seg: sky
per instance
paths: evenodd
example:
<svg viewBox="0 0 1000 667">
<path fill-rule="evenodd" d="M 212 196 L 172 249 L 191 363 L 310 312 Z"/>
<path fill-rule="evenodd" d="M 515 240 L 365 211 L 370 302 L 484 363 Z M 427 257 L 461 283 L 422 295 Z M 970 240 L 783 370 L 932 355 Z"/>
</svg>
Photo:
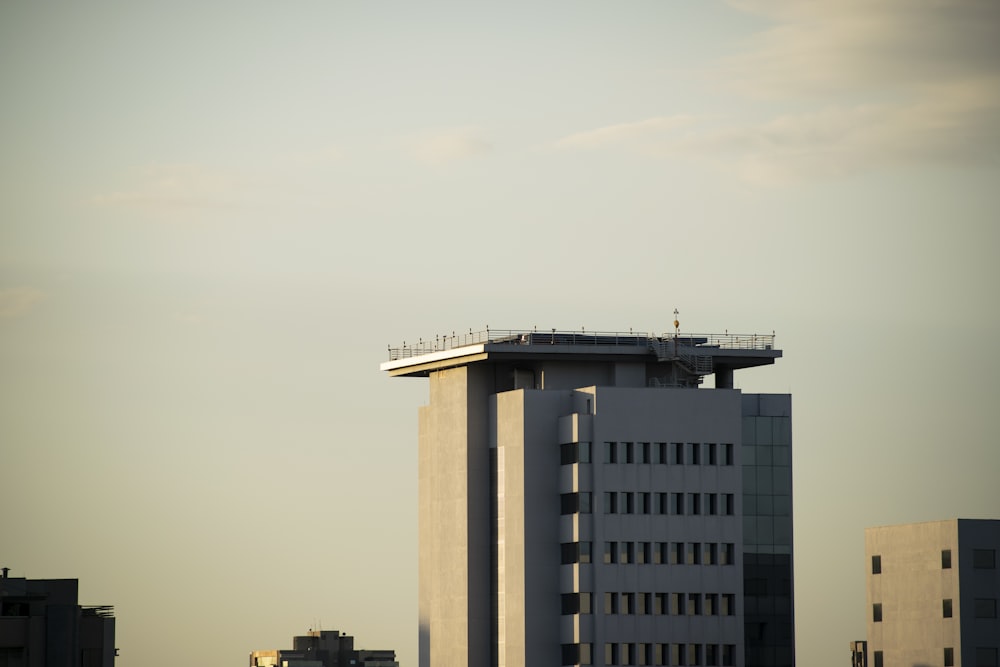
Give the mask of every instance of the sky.
<svg viewBox="0 0 1000 667">
<path fill-rule="evenodd" d="M 1000 321 L 1000 4 L 989 0 L 817 0 L 462 2 L 27 2 L 0 3 L 0 565 L 28 578 L 79 578 L 82 604 L 115 604 L 120 667 L 166 667 L 173 664 L 240 665 L 254 649 L 290 647 L 293 635 L 320 628 L 347 631 L 361 648 L 393 648 L 405 667 L 415 667 L 417 638 L 416 412 L 427 399 L 426 380 L 388 378 L 377 369 L 391 346 L 472 328 L 670 331 L 676 307 L 683 332 L 774 333 L 784 356 L 776 365 L 736 374 L 741 390 L 793 394 L 796 632 L 798 665 L 843 665 L 849 641 L 864 638 L 864 527 L 956 517 L 1000 518 L 998 388 Z"/>
</svg>

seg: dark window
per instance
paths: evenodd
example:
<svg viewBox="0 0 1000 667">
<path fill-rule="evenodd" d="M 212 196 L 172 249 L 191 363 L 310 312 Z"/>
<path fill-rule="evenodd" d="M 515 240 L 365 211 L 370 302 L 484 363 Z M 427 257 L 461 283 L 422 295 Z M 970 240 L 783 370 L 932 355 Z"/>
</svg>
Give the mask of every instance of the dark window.
<svg viewBox="0 0 1000 667">
<path fill-rule="evenodd" d="M 620 563 L 630 564 L 635 562 L 634 549 L 634 543 L 630 541 L 625 542 L 621 542 Z"/>
<path fill-rule="evenodd" d="M 618 614 L 618 598 L 617 593 L 606 592 L 604 595 L 604 614 Z"/>
<path fill-rule="evenodd" d="M 668 543 L 664 542 L 657 542 L 654 547 L 654 564 L 667 564 L 669 556 L 669 550 Z"/>
<path fill-rule="evenodd" d="M 689 463 L 692 465 L 700 465 L 700 443 L 688 443 L 689 449 Z"/>
<path fill-rule="evenodd" d="M 734 515 L 735 511 L 735 505 L 734 494 L 728 493 L 730 494 L 724 494 L 724 513 L 727 515 Z"/>
<path fill-rule="evenodd" d="M 571 564 L 579 562 L 579 543 L 561 543 L 561 560 L 562 564 Z"/>
<path fill-rule="evenodd" d="M 708 565 L 714 565 L 718 564 L 718 552 L 716 543 L 706 543 L 704 553 L 704 563 Z"/>
<path fill-rule="evenodd" d="M 880 555 L 872 555 L 872 574 L 881 574 L 881 559 Z"/>
<path fill-rule="evenodd" d="M 651 462 L 650 457 L 650 442 L 644 442 L 642 443 L 636 443 L 637 453 L 637 462 L 641 464 L 648 464 Z"/>
<path fill-rule="evenodd" d="M 687 664 L 689 665 L 696 666 L 701 664 L 701 644 L 687 644 Z"/>
<path fill-rule="evenodd" d="M 636 562 L 639 564 L 647 564 L 651 562 L 651 542 L 639 542 L 637 545 Z"/>
<path fill-rule="evenodd" d="M 720 598 L 721 604 L 720 611 L 720 615 L 731 616 L 736 614 L 735 595 L 733 594 L 723 594 Z"/>
<path fill-rule="evenodd" d="M 579 594 L 575 593 L 561 594 L 561 613 L 564 615 L 570 615 L 579 613 L 580 609 L 580 605 Z"/>
<path fill-rule="evenodd" d="M 722 445 L 723 449 L 723 465 L 730 466 L 734 465 L 734 447 L 732 443 L 727 443 Z"/>
<path fill-rule="evenodd" d="M 560 446 L 560 463 L 563 465 L 573 464 L 578 462 L 579 452 L 577 443 L 567 443 Z"/>
<path fill-rule="evenodd" d="M 604 463 L 617 463 L 617 442 L 604 442 L 604 457 L 603 459 Z"/>
<path fill-rule="evenodd" d="M 953 615 L 952 603 L 952 599 L 942 599 L 942 610 L 944 618 L 951 618 Z"/>
<path fill-rule="evenodd" d="M 942 550 L 941 555 L 941 565 L 942 569 L 949 569 L 952 567 L 951 562 L 951 549 Z"/>
<path fill-rule="evenodd" d="M 725 565 L 735 565 L 735 543 L 724 543 L 721 545 L 720 564 Z"/>
<path fill-rule="evenodd" d="M 656 513 L 665 515 L 669 513 L 669 493 L 657 492 L 655 497 L 656 499 Z"/>
<path fill-rule="evenodd" d="M 591 463 L 591 442 L 582 442 L 578 444 L 578 463 Z"/>
<path fill-rule="evenodd" d="M 950 647 L 946 647 L 944 650 L 944 655 L 943 657 L 944 667 L 954 667 L 954 649 Z"/>
<path fill-rule="evenodd" d="M 696 564 L 700 564 L 701 547 L 699 543 L 687 543 L 686 564 L 692 565 Z"/>
<path fill-rule="evenodd" d="M 884 667 L 883 662 L 883 651 L 874 651 L 873 657 L 874 659 L 874 663 L 873 667 Z"/>
<path fill-rule="evenodd" d="M 688 513 L 694 515 L 699 515 L 701 512 L 701 507 L 700 502 L 701 498 L 701 494 L 697 493 L 688 493 Z"/>
<path fill-rule="evenodd" d="M 622 508 L 622 512 L 626 514 L 633 514 L 635 509 L 634 502 L 634 493 L 630 492 L 621 492 L 621 502 L 620 507 Z"/>
<path fill-rule="evenodd" d="M 670 543 L 669 564 L 681 564 L 684 548 L 684 543 Z"/>
<path fill-rule="evenodd" d="M 688 615 L 701 615 L 701 594 L 692 593 L 688 595 L 686 613 Z"/>
<path fill-rule="evenodd" d="M 717 445 L 714 443 L 707 443 L 708 455 L 708 465 L 717 465 Z"/>
<path fill-rule="evenodd" d="M 735 645 L 722 645 L 722 665 L 725 667 L 732 667 L 735 663 Z"/>
<path fill-rule="evenodd" d="M 973 549 L 973 567 L 979 569 L 995 569 L 996 565 L 996 561 L 995 550 L 991 549 Z"/>
<path fill-rule="evenodd" d="M 591 492 L 579 492 L 579 513 L 584 514 L 588 514 L 592 513 L 592 496 Z"/>
<path fill-rule="evenodd" d="M 580 648 L 578 644 L 561 644 L 561 665 L 575 665 L 580 664 Z"/>
<path fill-rule="evenodd" d="M 684 462 L 684 456 L 683 447 L 684 443 L 671 443 L 672 454 L 672 458 L 671 463 L 678 465 L 682 465 Z"/>
<path fill-rule="evenodd" d="M 635 644 L 623 643 L 621 646 L 621 656 L 623 665 L 635 665 Z"/>
<path fill-rule="evenodd" d="M 642 615 L 646 615 L 651 613 L 651 605 L 652 601 L 650 593 L 639 593 L 637 597 L 637 606 L 636 613 Z"/>
<path fill-rule="evenodd" d="M 718 515 L 718 498 L 717 494 L 710 493 L 706 494 L 707 502 L 707 513 L 710 515 Z"/>
<path fill-rule="evenodd" d="M 618 644 L 612 643 L 605 643 L 605 654 L 604 665 L 617 665 L 619 652 L 618 649 Z"/>
<path fill-rule="evenodd" d="M 637 646 L 637 665 L 653 665 L 652 649 L 652 645 L 647 643 L 639 643 Z"/>
<path fill-rule="evenodd" d="M 684 594 L 682 593 L 670 593 L 670 615 L 679 615 L 683 614 Z"/>
<path fill-rule="evenodd" d="M 650 506 L 651 504 L 651 494 L 647 492 L 641 492 L 637 494 L 638 504 L 638 513 L 643 514 L 649 514 L 651 510 Z"/>
<path fill-rule="evenodd" d="M 632 442 L 625 442 L 620 444 L 625 454 L 619 459 L 629 464 L 634 463 L 634 447 Z"/>
<path fill-rule="evenodd" d="M 976 618 L 987 619 L 993 619 L 997 618 L 997 600 L 993 598 L 976 598 L 974 602 L 974 610 Z"/>
<path fill-rule="evenodd" d="M 707 644 L 705 647 L 705 665 L 714 666 L 718 664 L 718 647 L 713 644 Z"/>
<path fill-rule="evenodd" d="M 610 541 L 612 542 L 605 542 L 604 546 L 603 563 L 608 564 L 615 563 L 617 558 L 617 542 Z"/>
<path fill-rule="evenodd" d="M 704 607 L 704 615 L 718 615 L 718 594 L 705 594 Z"/>
<path fill-rule="evenodd" d="M 627 615 L 631 615 L 635 614 L 635 593 L 621 593 L 621 613 Z"/>
<path fill-rule="evenodd" d="M 560 496 L 561 502 L 561 514 L 565 515 L 577 513 L 579 510 L 579 495 L 576 493 L 565 493 Z"/>
<path fill-rule="evenodd" d="M 975 667 L 997 667 L 997 657 L 998 653 L 997 648 L 985 647 L 976 647 L 976 657 Z"/>
<path fill-rule="evenodd" d="M 882 603 L 877 603 L 873 605 L 873 622 L 882 622 Z"/>
<path fill-rule="evenodd" d="M 592 543 L 588 541 L 586 542 L 579 542 L 579 563 L 592 563 Z"/>
<path fill-rule="evenodd" d="M 604 514 L 613 514 L 618 512 L 618 494 L 615 492 L 606 492 L 603 494 L 604 500 Z"/>
<path fill-rule="evenodd" d="M 671 514 L 678 515 L 684 515 L 684 493 L 671 493 Z"/>
</svg>

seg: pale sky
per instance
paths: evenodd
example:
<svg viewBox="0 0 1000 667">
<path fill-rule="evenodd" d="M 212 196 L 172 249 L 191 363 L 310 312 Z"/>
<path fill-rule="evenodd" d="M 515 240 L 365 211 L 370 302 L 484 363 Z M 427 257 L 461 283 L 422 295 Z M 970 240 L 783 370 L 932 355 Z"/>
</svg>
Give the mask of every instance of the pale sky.
<svg viewBox="0 0 1000 667">
<path fill-rule="evenodd" d="M 318 627 L 348 631 L 362 648 L 394 648 L 404 667 L 417 666 L 416 411 L 427 398 L 426 381 L 380 376 L 387 346 L 471 327 L 666 331 L 678 307 L 683 332 L 775 333 L 785 356 L 776 365 L 735 376 L 744 391 L 793 392 L 797 655 L 800 666 L 835 667 L 845 663 L 847 643 L 865 635 L 863 532 L 866 526 L 957 517 L 1000 518 L 1000 298 L 1000 4 L 992 0 L 516 2 L 9 2 L 0 5 L 0 559 L 15 577 L 80 579 L 82 603 L 116 605 L 118 666 L 243 665 L 250 650 L 290 647 L 292 636 Z"/>
</svg>

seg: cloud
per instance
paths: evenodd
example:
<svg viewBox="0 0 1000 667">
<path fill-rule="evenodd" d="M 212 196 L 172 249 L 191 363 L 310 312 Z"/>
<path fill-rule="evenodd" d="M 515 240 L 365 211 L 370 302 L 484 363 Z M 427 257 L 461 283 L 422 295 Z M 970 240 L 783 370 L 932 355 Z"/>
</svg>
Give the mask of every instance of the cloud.
<svg viewBox="0 0 1000 667">
<path fill-rule="evenodd" d="M 751 181 L 776 183 L 843 176 L 865 170 L 922 164 L 1000 167 L 1000 3 L 990 0 L 837 0 L 731 0 L 731 5 L 769 20 L 771 25 L 748 40 L 735 55 L 715 64 L 705 72 L 708 81 L 739 96 L 740 115 L 666 116 L 596 128 L 557 140 L 556 147 L 622 147 L 656 155 L 704 160 Z"/>
<path fill-rule="evenodd" d="M 233 174 L 193 164 L 166 164 L 149 166 L 132 171 L 131 182 L 126 188 L 90 197 L 90 204 L 102 207 L 126 207 L 165 209 L 216 207 L 230 205 L 234 199 L 237 181 Z"/>
<path fill-rule="evenodd" d="M 441 165 L 482 155 L 493 150 L 493 145 L 483 137 L 481 131 L 473 127 L 458 127 L 427 132 L 411 138 L 406 143 L 406 148 L 410 155 L 421 162 L 434 165 Z"/>
<path fill-rule="evenodd" d="M 0 288 L 0 318 L 5 319 L 11 319 L 22 315 L 44 296 L 41 291 L 27 287 L 15 287 L 13 288 Z"/>
<path fill-rule="evenodd" d="M 611 125 L 577 133 L 561 138 L 554 143 L 557 148 L 593 148 L 636 141 L 646 141 L 651 137 L 689 124 L 695 120 L 692 116 L 677 115 L 656 117 L 634 122 L 629 122 Z"/>
</svg>

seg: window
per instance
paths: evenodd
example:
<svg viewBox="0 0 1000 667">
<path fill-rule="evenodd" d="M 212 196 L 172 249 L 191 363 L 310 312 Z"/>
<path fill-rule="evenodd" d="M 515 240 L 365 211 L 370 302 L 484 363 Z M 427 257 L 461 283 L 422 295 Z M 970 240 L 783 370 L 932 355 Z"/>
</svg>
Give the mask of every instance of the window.
<svg viewBox="0 0 1000 667">
<path fill-rule="evenodd" d="M 603 462 L 608 464 L 617 462 L 617 443 L 613 442 L 604 442 L 604 453 Z"/>
<path fill-rule="evenodd" d="M 671 443 L 672 455 L 671 459 L 671 463 L 678 465 L 683 465 L 684 461 L 683 443 Z"/>
<path fill-rule="evenodd" d="M 639 564 L 647 564 L 651 562 L 651 542 L 637 542 L 636 557 L 636 562 Z"/>
<path fill-rule="evenodd" d="M 942 550 L 941 555 L 941 565 L 942 569 L 951 569 L 951 549 Z"/>
<path fill-rule="evenodd" d="M 667 601 L 668 593 L 656 593 L 654 597 L 654 614 L 659 615 L 663 615 L 667 613 Z"/>
<path fill-rule="evenodd" d="M 583 614 L 592 614 L 592 594 L 589 592 L 582 592 L 578 594 L 579 604 L 579 609 L 578 613 Z"/>
<path fill-rule="evenodd" d="M 575 665 L 580 664 L 580 656 L 579 645 L 575 644 L 561 644 L 561 665 Z"/>
<path fill-rule="evenodd" d="M 997 667 L 997 648 L 983 647 L 977 647 L 975 657 L 975 667 Z"/>
<path fill-rule="evenodd" d="M 734 494 L 728 493 L 730 494 L 723 494 L 723 498 L 724 500 L 723 505 L 724 515 L 735 515 L 735 505 Z"/>
<path fill-rule="evenodd" d="M 668 503 L 669 495 L 668 493 L 657 492 L 655 496 L 656 502 L 656 513 L 665 515 L 669 513 Z"/>
<path fill-rule="evenodd" d="M 579 492 L 579 513 L 584 514 L 588 514 L 592 513 L 592 496 L 591 492 Z"/>
<path fill-rule="evenodd" d="M 686 564 L 692 565 L 696 564 L 700 564 L 700 555 L 701 549 L 699 543 L 688 543 L 686 553 Z"/>
<path fill-rule="evenodd" d="M 630 464 L 634 463 L 634 447 L 632 442 L 622 442 L 621 445 L 623 452 L 623 456 L 619 460 L 624 462 Z"/>
<path fill-rule="evenodd" d="M 701 594 L 693 593 L 687 595 L 687 600 L 686 615 L 701 615 Z"/>
<path fill-rule="evenodd" d="M 684 594 L 682 593 L 670 593 L 670 615 L 679 615 L 683 614 Z"/>
<path fill-rule="evenodd" d="M 711 493 L 706 494 L 707 510 L 708 515 L 718 515 L 718 498 L 717 494 Z"/>
<path fill-rule="evenodd" d="M 684 543 L 670 543 L 669 564 L 681 564 L 684 548 Z"/>
<path fill-rule="evenodd" d="M 621 645 L 621 649 L 622 665 L 635 665 L 635 644 L 625 643 Z"/>
<path fill-rule="evenodd" d="M 591 463 L 591 442 L 582 442 L 578 444 L 578 463 Z"/>
<path fill-rule="evenodd" d="M 635 614 L 635 593 L 621 593 L 621 602 L 620 609 L 622 614 L 629 615 Z"/>
<path fill-rule="evenodd" d="M 882 622 L 882 603 L 874 603 L 873 606 L 873 622 Z"/>
<path fill-rule="evenodd" d="M 953 614 L 952 603 L 952 599 L 942 599 L 942 606 L 943 618 L 952 618 Z"/>
<path fill-rule="evenodd" d="M 668 543 L 664 542 L 655 543 L 654 550 L 654 564 L 664 564 L 668 562 L 669 556 L 669 550 Z"/>
<path fill-rule="evenodd" d="M 636 613 L 640 615 L 649 615 L 652 611 L 652 593 L 639 593 L 637 596 L 636 609 Z"/>
<path fill-rule="evenodd" d="M 727 616 L 731 616 L 736 614 L 735 598 L 735 594 L 722 594 L 720 597 L 721 604 L 720 611 L 720 615 Z"/>
<path fill-rule="evenodd" d="M 606 492 L 603 494 L 604 502 L 604 514 L 613 514 L 618 512 L 618 494 L 614 492 Z"/>
<path fill-rule="evenodd" d="M 663 464 L 667 464 L 669 460 L 668 443 L 662 442 L 659 443 L 655 443 L 655 458 L 654 463 Z"/>
<path fill-rule="evenodd" d="M 708 452 L 708 465 L 717 465 L 717 445 L 714 443 L 709 443 L 706 445 Z"/>
<path fill-rule="evenodd" d="M 982 619 L 993 619 L 997 618 L 997 600 L 993 598 L 976 598 L 974 601 L 974 609 L 975 617 Z"/>
<path fill-rule="evenodd" d="M 618 648 L 618 644 L 612 643 L 605 643 L 605 650 L 604 665 L 615 665 L 619 664 L 618 659 L 619 653 Z"/>
<path fill-rule="evenodd" d="M 687 665 L 697 666 L 701 664 L 701 644 L 687 644 Z"/>
<path fill-rule="evenodd" d="M 688 502 L 688 513 L 694 515 L 699 515 L 701 512 L 701 507 L 700 502 L 701 498 L 701 494 L 697 493 L 689 493 L 687 498 Z"/>
<path fill-rule="evenodd" d="M 735 565 L 735 543 L 724 543 L 721 545 L 720 564 L 725 565 Z"/>
<path fill-rule="evenodd" d="M 641 464 L 648 464 L 651 462 L 650 457 L 650 442 L 644 442 L 642 443 L 636 443 L 637 453 L 637 462 Z"/>
<path fill-rule="evenodd" d="M 580 494 L 576 493 L 565 493 L 560 495 L 561 505 L 561 514 L 566 515 L 576 513 L 580 511 Z"/>
<path fill-rule="evenodd" d="M 943 659 L 944 667 L 954 667 L 954 649 L 951 647 L 945 647 L 944 652 Z"/>
<path fill-rule="evenodd" d="M 671 493 L 671 514 L 678 515 L 684 515 L 684 493 Z"/>
<path fill-rule="evenodd" d="M 622 508 L 622 512 L 626 514 L 633 514 L 635 510 L 634 499 L 634 493 L 630 492 L 621 492 L 621 500 L 620 507 Z"/>
<path fill-rule="evenodd" d="M 579 645 L 579 659 L 581 665 L 592 665 L 593 663 L 592 643 L 583 643 Z"/>
<path fill-rule="evenodd" d="M 579 543 L 579 563 L 592 563 L 592 543 L 588 541 Z"/>
<path fill-rule="evenodd" d="M 561 615 L 570 615 L 579 613 L 580 605 L 579 594 L 573 593 L 561 594 Z"/>
<path fill-rule="evenodd" d="M 684 644 L 670 644 L 671 649 L 670 664 L 673 665 L 678 665 L 682 666 L 686 664 L 685 659 Z"/>
<path fill-rule="evenodd" d="M 638 504 L 638 513 L 643 514 L 650 514 L 651 510 L 651 494 L 647 492 L 642 492 L 637 494 Z"/>
<path fill-rule="evenodd" d="M 708 565 L 716 565 L 718 561 L 717 543 L 706 543 L 704 546 L 704 557 L 703 562 Z"/>
<path fill-rule="evenodd" d="M 647 643 L 639 643 L 637 646 L 637 664 L 642 666 L 647 665 L 653 665 L 652 650 L 652 645 Z"/>
<path fill-rule="evenodd" d="M 617 558 L 617 542 L 605 542 L 604 546 L 603 563 L 608 564 L 615 563 Z"/>
<path fill-rule="evenodd" d="M 619 563 L 630 564 L 635 563 L 634 547 L 634 543 L 630 541 L 625 542 L 621 542 L 620 545 L 621 546 Z"/>
<path fill-rule="evenodd" d="M 579 543 L 561 543 L 561 564 L 571 564 L 579 562 Z"/>
<path fill-rule="evenodd" d="M 881 559 L 880 555 L 872 555 L 872 574 L 881 574 Z"/>
<path fill-rule="evenodd" d="M 883 662 L 883 651 L 874 651 L 873 657 L 874 659 L 874 667 L 884 667 Z"/>
<path fill-rule="evenodd" d="M 604 613 L 609 615 L 618 613 L 618 598 L 617 593 L 605 592 L 604 595 Z"/>
<path fill-rule="evenodd" d="M 689 453 L 689 463 L 692 465 L 700 465 L 700 443 L 688 443 Z"/>
<path fill-rule="evenodd" d="M 727 443 L 722 445 L 723 451 L 723 465 L 728 466 L 734 465 L 734 447 L 732 443 Z"/>
<path fill-rule="evenodd" d="M 722 665 L 725 667 L 732 667 L 735 663 L 735 645 L 722 645 Z"/>
<path fill-rule="evenodd" d="M 718 594 L 705 594 L 704 605 L 704 615 L 718 615 Z"/>
<path fill-rule="evenodd" d="M 705 647 L 705 665 L 712 666 L 718 665 L 718 646 L 711 644 L 707 644 Z"/>
<path fill-rule="evenodd" d="M 591 463 L 590 448 L 590 442 L 582 442 L 580 443 L 572 443 L 562 444 L 560 447 L 561 464 L 565 465 L 577 463 Z"/>
<path fill-rule="evenodd" d="M 991 549 L 973 549 L 973 567 L 977 569 L 996 569 L 996 559 L 995 550 Z"/>
</svg>

